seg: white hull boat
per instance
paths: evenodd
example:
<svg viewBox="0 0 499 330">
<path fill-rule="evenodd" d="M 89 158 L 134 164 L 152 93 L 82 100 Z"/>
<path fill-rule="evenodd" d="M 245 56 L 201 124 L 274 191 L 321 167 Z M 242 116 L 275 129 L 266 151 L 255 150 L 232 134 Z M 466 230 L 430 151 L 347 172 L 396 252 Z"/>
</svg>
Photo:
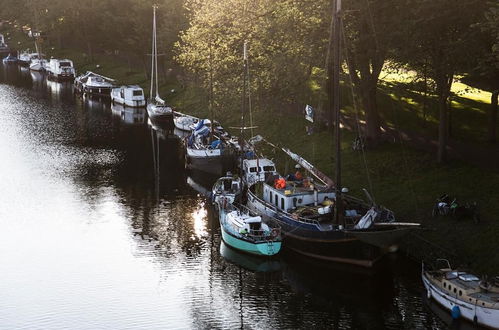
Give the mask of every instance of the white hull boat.
<svg viewBox="0 0 499 330">
<path fill-rule="evenodd" d="M 422 273 L 422 280 L 426 289 L 428 298 L 433 299 L 446 309 L 450 311 L 454 319 L 461 317 L 478 325 L 494 329 L 499 329 L 499 283 L 482 281 L 477 277 L 468 273 L 452 269 L 447 260 L 439 260 L 447 262 L 447 267 L 434 270 L 427 270 L 423 264 Z"/>
<path fill-rule="evenodd" d="M 145 107 L 146 103 L 144 95 L 143 90 L 140 86 L 136 85 L 127 85 L 116 88 L 113 88 L 111 92 L 111 102 L 131 107 Z"/>
<path fill-rule="evenodd" d="M 48 65 L 47 61 L 43 59 L 32 59 L 32 60 L 29 66 L 31 71 L 45 72 L 48 66 Z"/>
</svg>

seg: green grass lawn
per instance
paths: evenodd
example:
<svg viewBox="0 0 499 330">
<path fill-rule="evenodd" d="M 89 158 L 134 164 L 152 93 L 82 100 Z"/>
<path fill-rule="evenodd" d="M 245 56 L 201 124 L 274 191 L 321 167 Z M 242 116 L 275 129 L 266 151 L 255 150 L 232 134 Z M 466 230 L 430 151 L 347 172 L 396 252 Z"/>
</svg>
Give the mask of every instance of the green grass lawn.
<svg viewBox="0 0 499 330">
<path fill-rule="evenodd" d="M 348 187 L 353 195 L 363 197 L 362 187 L 369 189 L 377 202 L 393 210 L 400 220 L 422 222 L 428 230 L 421 231 L 421 235 L 455 253 L 471 263 L 472 267 L 479 271 L 494 273 L 499 273 L 499 255 L 496 251 L 499 238 L 499 173 L 487 171 L 458 161 L 452 161 L 443 166 L 435 163 L 435 155 L 415 150 L 403 143 L 384 144 L 366 152 L 353 151 L 351 145 L 356 133 L 343 129 L 342 156 L 343 186 Z M 323 172 L 334 177 L 332 132 L 317 129 L 311 136 L 306 134 L 307 123 L 301 113 L 256 107 L 253 112 L 253 123 L 258 127 L 254 133 L 263 135 L 270 141 L 287 147 L 310 161 Z M 426 100 L 427 106 L 426 117 L 423 110 L 424 96 L 415 89 L 407 77 L 398 77 L 385 76 L 379 88 L 379 109 L 384 122 L 392 127 L 437 137 L 438 111 L 435 97 Z M 453 133 L 456 139 L 479 144 L 484 140 L 487 120 L 486 113 L 490 95 L 477 89 L 468 90 L 461 82 L 453 86 L 458 96 L 453 97 L 452 111 Z M 90 70 L 115 78 L 120 82 L 140 84 L 147 92 L 149 83 L 142 69 L 130 72 L 128 65 L 112 56 L 96 55 L 92 62 L 79 51 L 69 49 L 61 50 L 49 48 L 45 50 L 48 56 L 73 58 L 79 73 Z M 209 117 L 206 94 L 198 87 L 186 87 L 182 89 L 175 79 L 161 85 L 161 95 L 180 111 L 202 117 Z M 434 200 L 444 192 L 456 196 L 462 201 L 475 201 L 479 203 L 483 222 L 475 226 L 471 220 L 456 221 L 444 218 L 430 218 Z M 292 170 L 294 164 L 282 152 L 263 147 L 259 151 L 276 161 L 282 173 Z M 238 126 L 240 118 L 239 109 L 222 112 L 215 108 L 215 116 L 225 127 Z M 32 41 L 19 31 L 8 35 L 19 49 L 33 48 Z M 346 103 L 343 113 L 354 116 L 354 109 Z M 348 89 L 344 88 L 341 95 L 348 96 Z M 458 94 L 458 89 L 467 91 Z M 170 93 L 170 89 L 175 89 L 176 93 Z"/>
</svg>

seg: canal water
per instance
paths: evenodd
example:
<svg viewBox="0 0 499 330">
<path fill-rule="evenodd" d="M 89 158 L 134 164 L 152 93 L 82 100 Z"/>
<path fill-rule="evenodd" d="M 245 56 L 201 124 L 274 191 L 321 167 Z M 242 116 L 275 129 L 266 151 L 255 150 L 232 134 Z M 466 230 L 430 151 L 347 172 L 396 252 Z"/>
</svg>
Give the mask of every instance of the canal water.
<svg viewBox="0 0 499 330">
<path fill-rule="evenodd" d="M 449 325 L 437 315 L 448 315 L 433 304 L 426 303 L 419 275 L 419 265 L 397 255 L 389 256 L 379 271 L 368 273 L 313 264 L 294 255 L 284 254 L 274 259 L 262 259 L 240 254 L 222 244 L 218 222 L 202 192 L 215 180 L 197 172 L 185 172 L 180 142 L 166 133 L 149 128 L 145 111 L 122 111 L 104 101 L 73 96 L 71 85 L 47 81 L 42 75 L 14 67 L 2 67 L 0 71 L 0 226 L 0 329 L 278 329 L 314 328 L 322 329 L 446 329 Z"/>
</svg>

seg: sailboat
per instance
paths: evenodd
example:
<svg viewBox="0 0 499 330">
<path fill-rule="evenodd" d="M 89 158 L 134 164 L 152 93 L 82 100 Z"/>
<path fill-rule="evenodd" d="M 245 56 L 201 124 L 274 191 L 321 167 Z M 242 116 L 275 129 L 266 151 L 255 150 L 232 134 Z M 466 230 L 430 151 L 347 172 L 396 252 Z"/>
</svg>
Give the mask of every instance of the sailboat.
<svg viewBox="0 0 499 330">
<path fill-rule="evenodd" d="M 149 117 L 154 124 L 173 130 L 174 126 L 173 117 L 173 111 L 171 107 L 167 106 L 164 100 L 159 95 L 158 71 L 157 50 L 157 41 L 156 18 L 156 12 L 157 6 L 153 5 L 153 25 L 152 40 L 151 81 L 150 96 L 148 101 L 147 110 Z"/>
<path fill-rule="evenodd" d="M 396 222 L 393 212 L 375 204 L 371 198 L 369 203 L 345 194 L 349 191 L 341 186 L 339 78 L 340 64 L 340 0 L 337 0 L 334 20 L 335 24 L 333 79 L 333 95 L 334 103 L 333 110 L 336 116 L 335 124 L 336 160 L 336 183 L 302 157 L 285 148 L 280 149 L 314 177 L 299 178 L 301 174 L 286 178 L 278 175 L 267 178 L 266 182 L 257 182 L 248 188 L 248 208 L 267 218 L 275 219 L 281 227 L 286 247 L 304 256 L 318 260 L 364 267 L 373 267 L 386 253 L 391 246 L 398 243 L 418 224 Z M 264 138 L 256 137 L 252 139 L 254 143 Z"/>
<path fill-rule="evenodd" d="M 31 58 L 31 61 L 29 65 L 30 70 L 35 71 L 41 72 L 45 72 L 48 66 L 48 64 L 47 60 L 43 59 L 43 54 L 42 54 L 35 37 L 35 43 L 36 53 L 39 56 L 35 56 Z"/>
</svg>

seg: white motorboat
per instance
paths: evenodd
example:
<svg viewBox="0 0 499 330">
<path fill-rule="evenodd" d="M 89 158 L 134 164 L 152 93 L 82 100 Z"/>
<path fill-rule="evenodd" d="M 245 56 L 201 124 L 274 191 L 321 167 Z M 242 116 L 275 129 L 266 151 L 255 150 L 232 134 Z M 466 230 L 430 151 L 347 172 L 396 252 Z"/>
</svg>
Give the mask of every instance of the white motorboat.
<svg viewBox="0 0 499 330">
<path fill-rule="evenodd" d="M 229 172 L 227 175 L 218 179 L 213 186 L 212 191 L 212 195 L 213 201 L 216 205 L 220 204 L 221 198 L 223 198 L 229 203 L 233 204 L 238 197 L 242 192 L 242 185 L 241 178 L 234 176 Z"/>
<path fill-rule="evenodd" d="M 124 85 L 124 86 L 113 88 L 111 92 L 111 101 L 114 103 L 120 104 L 131 107 L 145 107 L 146 103 L 143 90 L 140 86 L 136 85 Z"/>
<path fill-rule="evenodd" d="M 432 298 L 449 311 L 454 319 L 461 317 L 478 325 L 488 327 L 494 329 L 499 329 L 499 278 L 489 281 L 480 280 L 477 276 L 460 270 L 452 269 L 448 261 L 444 259 L 440 259 L 436 262 L 444 263 L 443 268 L 438 268 L 434 270 L 427 269 L 424 263 L 422 267 L 422 280 L 427 291 L 427 298 Z"/>
<path fill-rule="evenodd" d="M 262 182 L 266 181 L 269 177 L 273 176 L 278 175 L 275 165 L 272 161 L 266 158 L 258 158 L 254 159 L 244 159 L 242 163 L 242 172 L 243 178 L 248 186 L 255 184 L 257 182 Z"/>
<path fill-rule="evenodd" d="M 39 58 L 33 58 L 31 61 L 29 66 L 30 70 L 40 72 L 44 72 L 46 71 L 48 67 L 48 63 L 45 59 Z"/>
<path fill-rule="evenodd" d="M 47 70 L 48 74 L 48 77 L 57 80 L 73 80 L 75 77 L 75 69 L 72 61 L 68 59 L 51 59 L 48 66 Z"/>
<path fill-rule="evenodd" d="M 110 96 L 111 90 L 114 86 L 113 83 L 115 80 L 89 71 L 88 72 L 75 78 L 75 88 L 78 92 L 83 93 L 89 95 L 106 96 Z"/>
</svg>

